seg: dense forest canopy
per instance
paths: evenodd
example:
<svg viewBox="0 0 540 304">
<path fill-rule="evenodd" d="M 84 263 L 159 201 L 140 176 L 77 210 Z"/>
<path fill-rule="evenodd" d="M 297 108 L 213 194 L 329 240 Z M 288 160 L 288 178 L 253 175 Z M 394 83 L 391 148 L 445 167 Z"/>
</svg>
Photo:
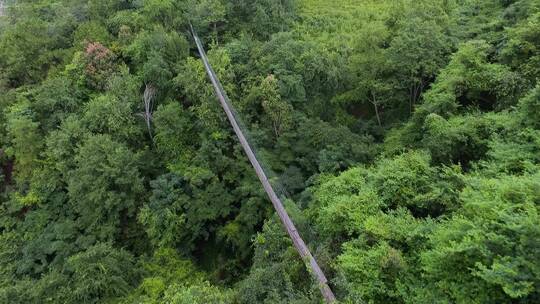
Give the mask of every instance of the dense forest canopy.
<svg viewBox="0 0 540 304">
<path fill-rule="evenodd" d="M 540 28 L 540 0 L 6 0 L 0 30 L 0 303 L 322 303 L 319 291 L 281 225 L 215 97 L 188 29 L 191 22 L 205 43 L 211 63 L 250 135 L 249 139 L 284 197 L 287 209 L 327 276 L 340 303 L 540 303 Z"/>
</svg>

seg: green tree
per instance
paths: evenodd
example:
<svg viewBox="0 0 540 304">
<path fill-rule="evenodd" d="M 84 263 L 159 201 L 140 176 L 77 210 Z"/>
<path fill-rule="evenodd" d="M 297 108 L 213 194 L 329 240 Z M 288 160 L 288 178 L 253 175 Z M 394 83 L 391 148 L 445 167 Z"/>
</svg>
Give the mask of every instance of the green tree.
<svg viewBox="0 0 540 304">
<path fill-rule="evenodd" d="M 536 129 L 540 129 L 540 85 L 537 85 L 534 89 L 529 92 L 525 97 L 521 99 L 518 106 L 520 115 L 523 122 L 526 125 Z"/>
<path fill-rule="evenodd" d="M 69 115 L 79 110 L 83 103 L 84 93 L 70 78 L 63 76 L 47 78 L 37 86 L 28 91 L 28 97 L 31 101 L 30 106 L 35 116 L 36 121 L 40 123 L 41 129 L 46 132 L 52 131 Z"/>
<path fill-rule="evenodd" d="M 195 119 L 193 113 L 187 110 L 183 109 L 181 104 L 177 102 L 170 102 L 159 106 L 153 117 L 156 129 L 155 140 L 158 149 L 164 156 L 167 161 L 171 162 L 182 161 L 187 162 L 194 157 L 194 153 L 199 145 L 199 140 L 197 134 L 198 128 L 194 123 Z"/>
<path fill-rule="evenodd" d="M 347 92 L 338 97 L 337 101 L 345 104 L 369 102 L 373 107 L 376 120 L 379 126 L 382 126 L 382 120 L 380 110 L 385 105 L 389 105 L 392 101 L 391 91 L 393 87 L 391 79 L 389 75 L 389 59 L 383 46 L 387 42 L 389 34 L 388 30 L 382 22 L 373 22 L 366 25 L 358 34 L 356 55 L 351 56 L 351 84 L 352 88 Z"/>
<path fill-rule="evenodd" d="M 141 129 L 136 125 L 135 116 L 133 112 L 133 103 L 125 102 L 114 96 L 107 95 L 103 95 L 95 98 L 85 104 L 83 116 L 81 120 L 88 131 L 98 134 L 107 134 L 113 138 L 125 141 L 129 141 L 136 142 L 141 136 Z"/>
<path fill-rule="evenodd" d="M 106 28 L 100 23 L 95 21 L 91 21 L 79 25 L 73 35 L 74 37 L 74 45 L 79 47 L 83 47 L 92 42 L 98 42 L 102 44 L 107 45 L 111 42 L 112 39 L 110 34 Z"/>
<path fill-rule="evenodd" d="M 163 90 L 168 89 L 173 75 L 177 72 L 182 61 L 187 57 L 189 48 L 188 43 L 184 37 L 175 31 L 170 31 L 165 27 L 157 26 L 150 30 L 140 31 L 132 42 L 125 50 L 126 54 L 131 57 L 135 64 L 134 68 L 138 71 L 141 76 L 144 83 L 152 85 Z"/>
<path fill-rule="evenodd" d="M 277 82 L 273 75 L 271 75 L 262 80 L 260 89 L 263 101 L 262 99 L 262 106 L 272 122 L 274 134 L 278 137 L 286 130 L 292 126 L 292 113 L 293 109 L 291 105 L 281 99 L 278 91 Z"/>
<path fill-rule="evenodd" d="M 224 3 L 220 0 L 204 0 L 200 1 L 191 1 L 189 5 L 191 7 L 188 11 L 189 16 L 188 17 L 192 22 L 192 23 L 198 31 L 198 33 L 203 34 L 211 28 L 213 29 L 213 38 L 215 43 L 218 44 L 219 43 L 218 30 L 218 26 L 226 22 L 225 18 L 226 12 L 226 7 Z"/>
<path fill-rule="evenodd" d="M 238 293 L 239 303 L 318 303 L 319 300 L 318 295 L 314 296 L 315 286 L 306 271 L 303 264 L 288 237 L 278 221 L 276 216 L 264 224 L 262 231 L 254 237 L 253 242 L 255 249 L 253 262 L 254 264 L 248 276 L 239 284 Z M 295 223 L 300 224 L 297 219 L 295 217 Z"/>
<path fill-rule="evenodd" d="M 540 42 L 537 35 L 540 27 L 540 12 L 537 13 L 522 21 L 515 27 L 508 29 L 508 40 L 504 48 L 501 53 L 504 61 L 509 63 L 509 65 L 518 70 L 526 77 L 533 82 L 540 76 L 540 71 L 538 67 L 540 63 Z"/>
<path fill-rule="evenodd" d="M 144 226 L 151 241 L 157 246 L 175 247 L 180 246 L 188 251 L 192 249 L 196 240 L 201 239 L 207 239 L 222 219 L 230 215 L 232 197 L 227 194 L 223 186 L 210 171 L 199 168 L 189 168 L 194 171 L 199 169 L 199 172 L 192 172 L 192 179 L 180 177 L 173 174 L 162 176 L 152 182 L 153 192 L 148 203 L 144 205 L 139 216 L 139 220 Z"/>
<path fill-rule="evenodd" d="M 7 80 L 10 86 L 16 87 L 29 82 L 36 82 L 40 80 L 44 77 L 47 70 L 55 58 L 50 49 L 54 47 L 54 36 L 48 35 L 47 30 L 48 24 L 41 20 L 28 18 L 20 21 L 2 31 L 0 37 L 0 52 L 2 55 L 0 59 L 0 65 L 3 75 Z"/>
<path fill-rule="evenodd" d="M 232 293 L 228 291 L 224 291 L 217 287 L 210 285 L 207 281 L 199 284 L 190 286 L 174 285 L 169 288 L 165 293 L 164 301 L 167 303 L 180 304 L 204 304 L 208 303 L 211 304 L 225 304 L 234 303 Z"/>
<path fill-rule="evenodd" d="M 81 301 L 85 303 L 99 303 L 115 297 L 126 295 L 138 282 L 140 274 L 135 266 L 135 262 L 133 256 L 124 250 L 114 248 L 110 245 L 105 243 L 99 243 L 89 248 L 85 251 L 75 255 L 69 258 L 66 264 L 66 272 L 72 274 L 68 286 L 70 289 L 68 297 L 68 303 L 76 303 Z"/>
<path fill-rule="evenodd" d="M 264 0 L 246 1 L 248 0 L 234 0 L 228 2 L 227 18 L 234 24 L 237 25 L 238 29 L 248 31 L 254 33 L 255 35 L 264 39 L 269 37 L 273 33 L 286 30 L 293 20 L 296 13 L 296 8 L 295 1 L 289 0 L 280 1 Z"/>
<path fill-rule="evenodd" d="M 96 241 L 110 241 L 122 239 L 121 224 L 133 217 L 137 206 L 141 203 L 140 197 L 143 190 L 142 180 L 139 173 L 137 156 L 122 144 L 114 141 L 108 135 L 93 135 L 84 141 L 78 150 L 75 160 L 75 168 L 67 174 L 67 187 L 70 207 L 78 216 L 77 224 L 84 233 L 79 238 L 82 243 L 92 243 Z"/>
<path fill-rule="evenodd" d="M 15 166 L 16 178 L 21 182 L 28 181 L 32 174 L 32 172 L 38 165 L 39 154 L 42 148 L 43 143 L 43 139 L 39 129 L 41 125 L 34 120 L 32 112 L 27 101 L 23 101 L 12 106 L 7 114 L 6 131 L 11 143 L 6 150 L 6 154 L 15 159 Z"/>
<path fill-rule="evenodd" d="M 535 240 L 539 238 L 538 220 L 538 211 L 535 202 L 538 198 L 538 193 L 534 189 L 538 187 L 538 175 L 527 177 L 508 177 L 500 179 L 471 178 L 468 187 L 462 192 L 463 209 L 440 226 L 430 238 L 431 249 L 422 254 L 422 263 L 428 285 L 418 291 L 417 302 L 427 303 L 433 299 L 463 303 L 474 301 L 481 303 L 516 301 L 520 303 L 534 302 L 538 297 L 538 285 L 540 281 L 538 269 L 538 249 Z"/>
<path fill-rule="evenodd" d="M 66 75 L 75 82 L 78 86 L 85 87 L 90 90 L 105 91 L 109 80 L 112 75 L 119 71 L 119 67 L 117 61 L 116 54 L 99 42 L 90 42 L 85 45 L 84 51 L 76 52 L 71 63 L 65 67 L 65 71 Z"/>
<path fill-rule="evenodd" d="M 409 98 L 409 107 L 411 114 L 415 103 L 419 100 L 423 92 L 438 73 L 440 69 L 444 67 L 448 55 L 450 54 L 452 45 L 449 37 L 444 35 L 443 30 L 438 24 L 432 21 L 427 21 L 410 16 L 404 20 L 398 33 L 390 42 L 389 55 L 392 67 L 397 73 L 398 82 L 401 87 L 407 91 Z"/>
<path fill-rule="evenodd" d="M 198 271 L 193 263 L 186 259 L 180 257 L 175 249 L 167 248 L 163 247 L 156 250 L 150 258 L 143 261 L 142 266 L 144 277 L 138 287 L 130 292 L 127 296 L 123 297 L 119 302 L 128 304 L 131 303 L 165 303 L 164 298 L 165 292 L 178 285 L 187 286 L 194 284 L 198 284 L 204 281 L 204 274 Z"/>
<path fill-rule="evenodd" d="M 214 90 L 207 78 L 206 72 L 202 63 L 200 60 L 196 60 L 192 57 L 188 57 L 183 67 L 178 74 L 173 80 L 177 88 L 181 90 L 186 96 L 185 104 L 191 105 L 190 109 L 194 112 L 201 125 L 205 131 L 218 137 L 222 136 L 222 126 L 225 126 L 226 119 L 223 114 L 223 110 L 219 106 L 215 96 Z M 235 86 L 233 85 L 235 76 L 230 57 L 226 49 L 218 48 L 209 51 L 208 56 L 213 68 L 229 97 L 232 99 L 236 96 Z"/>
</svg>

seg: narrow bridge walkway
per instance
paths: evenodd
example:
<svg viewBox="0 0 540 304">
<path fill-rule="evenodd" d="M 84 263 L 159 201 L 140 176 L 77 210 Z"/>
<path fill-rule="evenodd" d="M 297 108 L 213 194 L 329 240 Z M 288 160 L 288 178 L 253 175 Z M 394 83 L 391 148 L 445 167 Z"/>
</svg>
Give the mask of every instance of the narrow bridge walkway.
<svg viewBox="0 0 540 304">
<path fill-rule="evenodd" d="M 295 247 L 302 258 L 306 263 L 306 265 L 317 281 L 322 294 L 327 303 L 332 303 L 336 301 L 333 293 L 328 284 L 327 279 L 306 245 L 300 236 L 294 224 L 285 209 L 281 201 L 274 191 L 268 179 L 240 128 L 233 114 L 233 108 L 225 92 L 211 66 L 208 60 L 201 42 L 192 26 L 191 31 L 207 73 L 215 90 L 217 96 L 244 150 L 267 194 L 294 244 Z"/>
</svg>

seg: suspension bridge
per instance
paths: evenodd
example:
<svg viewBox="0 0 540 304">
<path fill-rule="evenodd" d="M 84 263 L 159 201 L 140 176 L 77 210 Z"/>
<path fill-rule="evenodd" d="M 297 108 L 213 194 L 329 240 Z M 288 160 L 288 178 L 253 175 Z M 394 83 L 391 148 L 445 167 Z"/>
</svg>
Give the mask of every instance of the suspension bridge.
<svg viewBox="0 0 540 304">
<path fill-rule="evenodd" d="M 192 25 L 190 25 L 192 34 L 206 71 L 215 91 L 217 97 L 233 129 L 253 168 L 287 232 L 299 254 L 306 264 L 309 270 L 316 280 L 323 297 L 327 303 L 334 303 L 336 299 L 329 285 L 326 277 L 300 235 L 293 222 L 290 218 L 280 199 L 276 194 L 265 173 L 237 121 L 234 114 L 235 112 L 224 89 L 209 62 L 202 44 Z"/>
</svg>

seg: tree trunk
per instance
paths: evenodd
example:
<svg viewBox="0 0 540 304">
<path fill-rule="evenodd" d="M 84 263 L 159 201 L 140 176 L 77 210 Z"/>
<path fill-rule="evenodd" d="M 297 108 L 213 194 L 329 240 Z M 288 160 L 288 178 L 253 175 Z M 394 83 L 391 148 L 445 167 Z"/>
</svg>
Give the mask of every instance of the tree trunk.
<svg viewBox="0 0 540 304">
<path fill-rule="evenodd" d="M 413 85 L 410 90 L 411 91 L 410 108 L 411 115 L 415 104 L 418 100 L 423 91 L 424 87 L 424 81 L 422 80 L 420 80 L 420 82 L 416 84 Z"/>
<path fill-rule="evenodd" d="M 376 115 L 376 116 L 378 123 L 379 127 L 382 127 L 382 125 L 379 113 L 377 104 L 376 103 L 372 103 L 374 107 Z"/>
<path fill-rule="evenodd" d="M 372 97 L 372 99 L 371 103 L 373 104 L 375 112 L 379 127 L 382 127 L 381 119 L 380 116 L 377 104 L 377 100 L 374 93 L 371 93 Z"/>
<path fill-rule="evenodd" d="M 273 121 L 274 132 L 277 140 L 279 137 L 279 127 L 278 123 L 274 122 Z"/>
<path fill-rule="evenodd" d="M 153 136 L 151 128 L 152 112 L 153 112 L 154 100 L 156 92 L 156 89 L 150 84 L 146 84 L 146 86 L 143 97 L 144 104 L 145 108 L 145 113 L 144 111 L 143 116 L 145 120 L 150 138 L 153 142 Z"/>
<path fill-rule="evenodd" d="M 217 26 L 217 22 L 215 22 L 214 25 L 214 32 L 216 45 L 219 45 L 218 37 Z"/>
<path fill-rule="evenodd" d="M 414 85 L 409 87 L 409 114 L 412 115 L 412 114 L 414 99 L 413 94 L 414 96 Z"/>
</svg>

